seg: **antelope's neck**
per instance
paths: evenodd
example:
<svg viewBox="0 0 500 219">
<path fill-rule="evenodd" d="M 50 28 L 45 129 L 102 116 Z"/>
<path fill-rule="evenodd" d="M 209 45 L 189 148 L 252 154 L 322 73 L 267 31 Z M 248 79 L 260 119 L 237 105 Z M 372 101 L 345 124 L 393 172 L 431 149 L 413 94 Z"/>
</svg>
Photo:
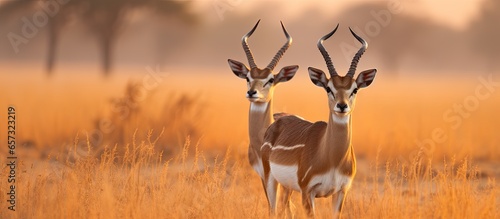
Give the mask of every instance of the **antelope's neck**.
<svg viewBox="0 0 500 219">
<path fill-rule="evenodd" d="M 250 102 L 249 119 L 249 129 L 250 143 L 251 145 L 260 147 L 263 143 L 264 135 L 266 130 L 270 125 L 273 121 L 272 108 L 272 100 L 264 103 Z"/>
<path fill-rule="evenodd" d="M 332 165 L 337 166 L 344 166 L 349 169 L 352 169 L 352 165 L 349 164 L 354 164 L 354 153 L 351 142 L 351 115 L 340 117 L 336 115 L 330 115 L 329 121 L 323 139 L 319 152 L 319 156 L 326 161 Z M 346 172 L 352 172 L 351 170 Z"/>
</svg>

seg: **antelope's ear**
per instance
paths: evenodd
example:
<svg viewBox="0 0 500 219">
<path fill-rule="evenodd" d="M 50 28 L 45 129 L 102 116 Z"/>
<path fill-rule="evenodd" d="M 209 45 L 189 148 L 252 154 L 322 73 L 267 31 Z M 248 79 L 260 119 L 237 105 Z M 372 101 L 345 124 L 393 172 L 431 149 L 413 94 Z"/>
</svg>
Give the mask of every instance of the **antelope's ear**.
<svg viewBox="0 0 500 219">
<path fill-rule="evenodd" d="M 298 65 L 293 65 L 291 66 L 287 66 L 282 68 L 278 74 L 274 76 L 275 80 L 275 84 L 282 82 L 285 82 L 290 80 L 293 78 L 299 67 Z"/>
<path fill-rule="evenodd" d="M 246 79 L 249 71 L 248 67 L 244 64 L 238 61 L 232 60 L 233 59 L 228 59 L 228 62 L 231 69 L 235 75 L 243 79 Z"/>
<path fill-rule="evenodd" d="M 313 83 L 318 86 L 326 89 L 327 88 L 328 80 L 326 77 L 325 73 L 321 70 L 316 68 L 310 67 L 309 66 L 308 70 L 310 78 Z"/>
<path fill-rule="evenodd" d="M 375 69 L 370 69 L 364 71 L 359 74 L 356 80 L 357 87 L 360 88 L 364 88 L 369 86 L 373 81 L 375 77 L 377 70 Z"/>
</svg>

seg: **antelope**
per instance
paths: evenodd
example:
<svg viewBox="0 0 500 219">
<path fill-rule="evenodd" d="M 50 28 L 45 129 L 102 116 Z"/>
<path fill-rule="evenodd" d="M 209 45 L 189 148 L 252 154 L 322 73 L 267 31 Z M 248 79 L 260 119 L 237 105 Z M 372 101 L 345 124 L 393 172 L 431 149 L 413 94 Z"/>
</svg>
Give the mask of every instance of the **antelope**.
<svg viewBox="0 0 500 219">
<path fill-rule="evenodd" d="M 255 31 L 260 21 L 260 19 L 251 30 L 247 34 L 242 37 L 242 45 L 250 66 L 249 69 L 245 64 L 228 58 L 229 65 L 234 74 L 238 77 L 246 80 L 248 89 L 246 93 L 246 98 L 250 101 L 249 118 L 249 144 L 248 155 L 250 164 L 260 177 L 263 183 L 264 175 L 264 169 L 262 165 L 262 158 L 260 149 L 263 142 L 265 132 L 269 125 L 274 122 L 272 107 L 272 100 L 274 89 L 277 84 L 288 81 L 292 79 L 299 67 L 294 65 L 283 67 L 278 74 L 274 74 L 273 70 L 276 66 L 283 55 L 292 43 L 292 39 L 281 21 L 281 26 L 286 37 L 287 41 L 276 54 L 271 61 L 268 66 L 263 69 L 258 68 L 254 60 L 253 55 L 248 45 L 247 40 Z"/>
<path fill-rule="evenodd" d="M 333 31 L 319 39 L 317 46 L 325 60 L 330 74 L 329 80 L 322 70 L 312 67 L 308 68 L 310 79 L 316 85 L 325 89 L 328 98 L 329 112 L 329 118 L 328 123 L 321 121 L 312 123 L 297 116 L 291 115 L 284 116 L 278 119 L 267 129 L 261 149 L 264 172 L 264 182 L 271 212 L 275 212 L 276 202 L 276 189 L 278 184 L 285 188 L 281 202 L 288 209 L 292 191 L 301 192 L 303 205 L 309 215 L 314 216 L 314 198 L 332 196 L 333 213 L 335 218 L 340 216 L 345 198 L 356 172 L 356 163 L 354 151 L 351 142 L 351 117 L 358 89 L 364 88 L 370 85 L 374 79 L 377 69 L 372 69 L 361 72 L 355 80 L 354 76 L 358 62 L 368 46 L 367 42 L 349 28 L 353 36 L 363 45 L 354 56 L 347 74 L 343 77 L 337 74 L 330 57 L 322 43 L 332 36 L 337 30 L 339 25 Z"/>
</svg>

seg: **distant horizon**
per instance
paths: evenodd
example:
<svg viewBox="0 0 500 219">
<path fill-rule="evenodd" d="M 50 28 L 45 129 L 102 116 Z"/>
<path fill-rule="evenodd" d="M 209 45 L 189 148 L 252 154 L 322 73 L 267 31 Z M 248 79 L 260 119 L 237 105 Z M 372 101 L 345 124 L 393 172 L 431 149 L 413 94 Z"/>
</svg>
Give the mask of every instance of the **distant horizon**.
<svg viewBox="0 0 500 219">
<path fill-rule="evenodd" d="M 293 17 L 299 12 L 309 9 L 317 9 L 324 14 L 338 13 L 351 7 L 365 3 L 395 2 L 396 3 L 400 2 L 403 4 L 411 4 L 411 7 L 405 7 L 404 13 L 421 18 L 429 19 L 437 23 L 456 29 L 464 29 L 471 20 L 476 16 L 480 9 L 482 4 L 486 0 L 465 0 L 461 1 L 447 0 L 436 1 L 430 0 L 359 0 L 351 1 L 347 0 L 329 1 L 325 0 L 301 1 L 270 0 L 264 2 L 270 2 L 274 3 L 287 2 L 281 5 L 280 10 Z M 193 0 L 198 4 L 196 8 L 199 10 L 211 10 L 218 2 L 222 8 L 227 9 L 227 13 L 239 13 L 248 14 L 255 13 L 254 9 L 264 1 L 262 0 L 253 1 L 237 0 L 230 1 L 222 0 L 209 1 L 205 0 Z M 229 2 L 234 2 L 232 6 Z"/>
</svg>

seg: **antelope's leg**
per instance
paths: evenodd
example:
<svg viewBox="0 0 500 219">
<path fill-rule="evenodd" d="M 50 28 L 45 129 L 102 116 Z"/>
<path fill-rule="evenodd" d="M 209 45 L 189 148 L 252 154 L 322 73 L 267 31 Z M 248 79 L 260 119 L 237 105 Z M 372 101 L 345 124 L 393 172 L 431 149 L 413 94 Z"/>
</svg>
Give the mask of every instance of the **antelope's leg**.
<svg viewBox="0 0 500 219">
<path fill-rule="evenodd" d="M 292 213 L 290 207 L 290 198 L 292 194 L 293 191 L 292 190 L 287 188 L 283 186 L 281 186 L 282 189 L 281 200 L 280 202 L 283 207 L 284 208 L 280 211 L 286 213 L 288 216 L 288 218 L 292 218 Z"/>
<path fill-rule="evenodd" d="M 264 173 L 263 186 L 264 184 L 267 199 L 268 201 L 269 207 L 269 211 L 271 216 L 274 216 L 276 212 L 276 203 L 277 189 L 278 183 L 276 179 L 272 176 L 269 160 L 269 155 L 270 157 L 269 151 L 262 151 L 262 165 Z"/>
<path fill-rule="evenodd" d="M 332 195 L 333 218 L 340 218 L 345 198 L 346 193 L 347 192 L 342 190 Z"/>
<path fill-rule="evenodd" d="M 272 176 L 268 176 L 266 181 L 265 184 L 265 188 L 266 194 L 268 201 L 270 213 L 271 215 L 275 215 L 276 209 L 276 205 L 277 187 L 278 183 L 277 182 Z"/>
<path fill-rule="evenodd" d="M 314 201 L 315 195 L 308 191 L 302 191 L 302 203 L 307 212 L 308 216 L 313 217 L 315 212 L 314 205 Z"/>
</svg>

